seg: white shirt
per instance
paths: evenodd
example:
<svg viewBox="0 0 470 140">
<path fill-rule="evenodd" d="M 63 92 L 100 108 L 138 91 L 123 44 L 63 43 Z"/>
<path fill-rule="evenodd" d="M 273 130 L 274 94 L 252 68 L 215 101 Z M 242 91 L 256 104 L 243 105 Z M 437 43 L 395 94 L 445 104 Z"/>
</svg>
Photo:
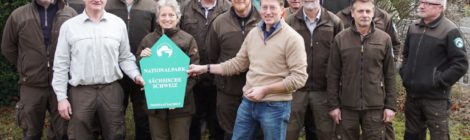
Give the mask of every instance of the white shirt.
<svg viewBox="0 0 470 140">
<path fill-rule="evenodd" d="M 52 84 L 54 90 L 57 96 L 58 101 L 62 100 L 67 98 L 67 84 L 73 86 L 84 85 L 105 84 L 113 82 L 123 77 L 121 70 L 132 79 L 141 74 L 135 62 L 135 56 L 130 52 L 130 48 L 126 26 L 122 19 L 105 11 L 99 23 L 95 23 L 88 17 L 85 12 L 66 21 L 61 27 L 56 50 L 53 69 L 54 70 Z"/>
</svg>

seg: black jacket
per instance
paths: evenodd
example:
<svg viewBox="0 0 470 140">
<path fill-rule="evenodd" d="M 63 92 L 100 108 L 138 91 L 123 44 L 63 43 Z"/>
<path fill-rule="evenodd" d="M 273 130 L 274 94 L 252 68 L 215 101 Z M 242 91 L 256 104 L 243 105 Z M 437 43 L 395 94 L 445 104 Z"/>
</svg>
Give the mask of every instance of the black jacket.
<svg viewBox="0 0 470 140">
<path fill-rule="evenodd" d="M 403 64 L 400 70 L 400 74 L 407 92 L 407 96 L 414 98 L 447 99 L 449 99 L 450 90 L 452 85 L 458 81 L 467 71 L 468 67 L 468 63 L 465 46 L 462 35 L 456 25 L 442 15 L 437 20 L 425 25 L 423 21 L 418 21 L 411 25 L 410 25 L 405 42 L 403 54 Z"/>
</svg>

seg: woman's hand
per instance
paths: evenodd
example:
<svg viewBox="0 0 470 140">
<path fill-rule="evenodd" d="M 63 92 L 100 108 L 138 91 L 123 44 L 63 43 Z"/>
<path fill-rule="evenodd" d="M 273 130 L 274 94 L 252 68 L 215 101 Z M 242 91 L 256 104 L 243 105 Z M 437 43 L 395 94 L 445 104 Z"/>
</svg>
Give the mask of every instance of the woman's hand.
<svg viewBox="0 0 470 140">
<path fill-rule="evenodd" d="M 149 48 L 144 48 L 146 49 L 142 50 L 140 56 L 143 57 L 147 57 L 151 55 L 151 49 Z"/>
</svg>

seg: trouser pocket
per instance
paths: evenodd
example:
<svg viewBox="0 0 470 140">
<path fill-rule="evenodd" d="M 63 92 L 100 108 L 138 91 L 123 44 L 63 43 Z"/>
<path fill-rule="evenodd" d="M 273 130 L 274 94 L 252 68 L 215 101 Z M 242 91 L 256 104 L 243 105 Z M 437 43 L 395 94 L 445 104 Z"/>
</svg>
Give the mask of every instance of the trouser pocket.
<svg viewBox="0 0 470 140">
<path fill-rule="evenodd" d="M 26 129 L 26 126 L 24 122 L 23 123 L 24 119 L 23 111 L 24 107 L 24 104 L 20 102 L 18 102 L 15 107 L 16 111 L 16 118 L 17 124 L 20 128 L 25 129 Z"/>
</svg>

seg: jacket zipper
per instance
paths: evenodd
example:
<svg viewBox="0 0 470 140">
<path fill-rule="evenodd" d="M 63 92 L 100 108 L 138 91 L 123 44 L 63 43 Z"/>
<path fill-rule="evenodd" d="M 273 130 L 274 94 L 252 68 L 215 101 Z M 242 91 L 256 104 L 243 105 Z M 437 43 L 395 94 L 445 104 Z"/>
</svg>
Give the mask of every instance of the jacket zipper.
<svg viewBox="0 0 470 140">
<path fill-rule="evenodd" d="M 364 108 L 364 94 L 363 96 L 364 88 L 363 90 L 364 82 L 364 43 L 366 40 L 367 39 L 366 36 L 362 38 L 361 39 L 361 50 L 360 67 L 360 104 L 361 102 L 360 109 L 363 110 Z"/>
<path fill-rule="evenodd" d="M 128 6 L 126 3 L 127 8 L 126 6 L 127 16 L 127 27 L 128 33 L 132 32 L 130 30 L 130 25 L 131 15 L 132 7 L 128 10 L 127 11 L 128 7 Z"/>
<path fill-rule="evenodd" d="M 413 63 L 411 76 L 413 76 L 415 73 L 416 69 L 416 65 L 418 57 L 419 52 L 421 45 L 422 40 L 425 32 L 426 32 L 426 27 L 424 27 L 424 29 L 421 35 L 419 40 L 417 49 L 415 55 L 414 63 Z M 414 78 L 411 78 L 410 85 L 411 83 L 412 90 L 416 89 L 414 87 Z"/>
<path fill-rule="evenodd" d="M 46 46 L 46 52 L 47 66 L 48 76 L 50 72 L 51 67 L 50 60 L 50 49 L 51 43 L 53 38 L 51 38 L 50 37 L 48 44 L 48 46 Z M 52 37 L 53 32 L 54 34 L 55 29 L 58 19 L 59 12 L 62 10 L 60 9 L 55 13 L 55 17 L 53 22 L 51 26 L 52 26 L 51 29 L 51 37 Z M 51 81 L 51 77 L 49 76 L 48 77 L 48 81 Z M 47 25 L 47 21 L 46 19 L 46 23 Z"/>
<path fill-rule="evenodd" d="M 245 36 L 245 20 L 242 20 L 241 28 L 243 37 Z"/>
<path fill-rule="evenodd" d="M 313 73 L 314 59 L 313 61 L 314 57 L 314 53 L 312 52 L 315 52 L 315 47 L 313 45 L 313 36 L 314 32 L 310 32 L 310 30 L 306 29 L 309 31 L 310 35 L 310 46 L 312 53 L 311 55 L 312 59 L 310 66 L 312 66 L 312 67 L 309 72 L 309 73 Z M 312 87 L 315 86 L 314 84 Z M 308 81 L 308 76 L 307 79 Z"/>
<path fill-rule="evenodd" d="M 48 15 L 47 17 L 48 13 L 47 8 L 44 7 L 45 13 L 44 17 L 45 15 L 45 25 L 47 28 L 48 24 Z"/>
</svg>

